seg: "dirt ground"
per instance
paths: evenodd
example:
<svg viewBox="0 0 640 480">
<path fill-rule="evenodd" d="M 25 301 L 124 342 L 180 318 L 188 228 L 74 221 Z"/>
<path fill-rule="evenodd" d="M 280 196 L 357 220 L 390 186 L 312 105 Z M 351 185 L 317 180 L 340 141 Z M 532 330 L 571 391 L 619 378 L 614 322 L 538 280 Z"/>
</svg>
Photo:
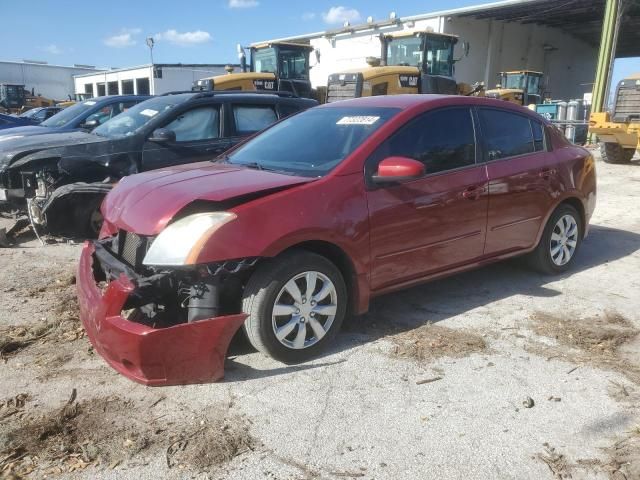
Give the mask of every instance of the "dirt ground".
<svg viewBox="0 0 640 480">
<path fill-rule="evenodd" d="M 624 167 L 598 163 L 598 204 L 590 233 L 570 274 L 552 278 L 532 273 L 519 261 L 506 262 L 374 300 L 370 314 L 348 320 L 333 347 L 323 357 L 299 366 L 285 366 L 251 350 L 241 337 L 232 342 L 224 382 L 182 387 L 150 388 L 135 384 L 114 372 L 94 353 L 78 322 L 73 271 L 81 246 L 67 242 L 44 246 L 27 235 L 19 247 L 0 250 L 0 478 L 40 478 L 153 479 L 157 478 L 268 479 L 394 479 L 405 478 L 472 479 L 640 479 L 640 215 L 636 208 L 640 194 L 640 160 Z"/>
</svg>

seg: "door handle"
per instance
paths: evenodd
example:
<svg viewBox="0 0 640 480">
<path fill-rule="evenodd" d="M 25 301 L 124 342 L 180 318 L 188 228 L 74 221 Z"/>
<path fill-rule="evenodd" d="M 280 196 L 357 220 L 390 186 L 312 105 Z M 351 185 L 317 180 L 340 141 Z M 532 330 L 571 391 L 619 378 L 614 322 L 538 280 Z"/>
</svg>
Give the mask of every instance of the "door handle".
<svg viewBox="0 0 640 480">
<path fill-rule="evenodd" d="M 556 170 L 554 169 L 549 168 L 545 168 L 539 172 L 538 176 L 541 178 L 546 179 L 550 179 L 551 177 L 552 176 L 556 174 Z"/>
<path fill-rule="evenodd" d="M 478 200 L 480 197 L 482 192 L 482 188 L 479 186 L 471 186 L 466 189 L 462 192 L 462 196 L 464 199 L 473 200 Z"/>
</svg>

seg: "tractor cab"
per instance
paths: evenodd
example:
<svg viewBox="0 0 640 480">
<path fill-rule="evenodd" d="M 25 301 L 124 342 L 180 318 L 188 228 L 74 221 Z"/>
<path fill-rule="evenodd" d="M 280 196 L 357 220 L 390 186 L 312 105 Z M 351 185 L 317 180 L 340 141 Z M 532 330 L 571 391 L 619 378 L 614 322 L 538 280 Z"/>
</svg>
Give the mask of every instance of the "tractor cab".
<svg viewBox="0 0 640 480">
<path fill-rule="evenodd" d="M 328 81 L 327 94 L 327 102 L 363 96 L 387 95 L 411 93 L 425 93 L 458 94 L 458 86 L 454 78 L 454 48 L 458 41 L 458 36 L 436 33 L 430 30 L 425 31 L 397 32 L 381 36 L 381 58 L 367 58 L 368 67 L 331 74 Z M 465 41 L 465 54 L 468 53 L 468 45 Z"/>
<path fill-rule="evenodd" d="M 518 71 L 500 72 L 500 83 L 496 89 L 489 90 L 485 93 L 487 97 L 499 99 L 522 105 L 538 104 L 542 102 L 543 73 L 539 72 L 523 70 Z"/>
<path fill-rule="evenodd" d="M 205 90 L 234 90 L 287 91 L 298 97 L 312 98 L 312 92 L 309 74 L 309 56 L 314 47 L 304 44 L 276 42 L 264 44 L 258 44 L 250 47 L 250 58 L 248 66 L 243 46 L 238 45 L 238 51 L 240 58 L 242 71 L 235 73 L 233 67 L 226 67 L 227 74 L 203 79 L 194 82 L 192 90 L 198 91 Z"/>
<path fill-rule="evenodd" d="M 12 84 L 2 83 L 0 86 L 0 107 L 10 112 L 18 112 L 25 105 L 26 95 L 25 86 L 20 84 Z"/>
</svg>

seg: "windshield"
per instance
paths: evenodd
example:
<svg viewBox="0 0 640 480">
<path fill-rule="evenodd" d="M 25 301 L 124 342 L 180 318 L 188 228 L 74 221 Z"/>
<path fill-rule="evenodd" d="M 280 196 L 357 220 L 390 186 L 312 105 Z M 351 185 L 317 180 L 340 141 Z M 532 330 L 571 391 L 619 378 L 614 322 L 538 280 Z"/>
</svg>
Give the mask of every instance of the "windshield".
<svg viewBox="0 0 640 480">
<path fill-rule="evenodd" d="M 86 112 L 94 107 L 96 103 L 95 101 L 86 101 L 88 102 L 79 103 L 66 108 L 43 122 L 39 125 L 47 127 L 62 127 L 68 124 L 72 120 L 83 113 Z"/>
<path fill-rule="evenodd" d="M 19 116 L 19 117 L 24 118 L 31 118 L 35 116 L 36 114 L 42 110 L 42 108 L 34 108 L 32 109 L 27 111 Z"/>
<path fill-rule="evenodd" d="M 277 64 L 276 53 L 274 48 L 262 48 L 264 49 L 253 50 L 253 63 L 254 71 L 260 73 L 260 72 L 269 73 L 276 73 L 277 68 Z"/>
<path fill-rule="evenodd" d="M 387 65 L 394 66 L 412 66 L 420 69 L 429 75 L 453 76 L 453 47 L 455 42 L 455 38 L 428 35 L 424 35 L 396 38 L 391 38 L 387 40 Z"/>
<path fill-rule="evenodd" d="M 311 109 L 290 117 L 275 125 L 254 138 L 228 156 L 225 160 L 233 164 L 248 165 L 256 168 L 309 177 L 320 177 L 326 175 L 350 154 L 372 134 L 400 110 L 391 108 L 368 108 L 332 107 Z"/>
<path fill-rule="evenodd" d="M 504 88 L 511 89 L 515 89 L 524 90 L 525 87 L 524 83 L 525 77 L 521 74 L 506 74 L 506 80 Z"/>
<path fill-rule="evenodd" d="M 423 56 L 422 37 L 418 36 L 411 36 L 413 37 L 396 38 L 387 40 L 387 64 L 391 66 L 414 66 L 420 68 L 423 60 Z"/>
<path fill-rule="evenodd" d="M 137 131 L 158 115 L 167 110 L 184 101 L 184 95 L 169 95 L 148 100 L 140 103 L 132 107 L 96 128 L 93 132 L 100 136 L 111 138 L 121 138 L 133 135 Z"/>
<path fill-rule="evenodd" d="M 308 80 L 308 69 L 307 65 L 308 53 L 306 50 L 296 49 L 292 49 L 284 47 L 280 47 L 280 72 L 281 78 L 288 79 L 297 79 Z"/>
</svg>

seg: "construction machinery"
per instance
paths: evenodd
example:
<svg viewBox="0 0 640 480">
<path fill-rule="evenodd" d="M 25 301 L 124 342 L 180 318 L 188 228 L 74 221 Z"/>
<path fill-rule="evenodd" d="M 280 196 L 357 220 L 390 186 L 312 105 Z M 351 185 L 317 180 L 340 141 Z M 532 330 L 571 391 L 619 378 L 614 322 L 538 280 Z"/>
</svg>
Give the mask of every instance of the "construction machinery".
<svg viewBox="0 0 640 480">
<path fill-rule="evenodd" d="M 73 105 L 80 102 L 93 98 L 93 93 L 75 93 L 73 99 L 70 94 L 67 100 L 61 101 L 56 103 L 56 106 L 61 106 L 59 107 L 65 108 Z"/>
<path fill-rule="evenodd" d="M 484 93 L 486 97 L 498 99 L 525 106 L 532 104 L 538 104 L 542 103 L 543 95 L 543 73 L 529 70 L 517 70 L 519 71 L 500 72 L 500 82 L 495 89 L 488 90 Z"/>
<path fill-rule="evenodd" d="M 636 73 L 618 83 L 615 94 L 613 107 L 611 112 L 595 112 L 591 114 L 589 124 L 589 133 L 594 134 L 598 137 L 602 158 L 605 162 L 617 164 L 630 162 L 635 153 L 640 147 L 640 73 Z"/>
<path fill-rule="evenodd" d="M 473 87 L 466 84 L 457 84 L 454 78 L 455 63 L 461 59 L 454 59 L 454 48 L 459 39 L 454 35 L 436 33 L 429 29 L 421 31 L 404 31 L 381 35 L 381 58 L 367 57 L 369 67 L 353 69 L 331 74 L 328 81 L 326 102 L 333 102 L 345 99 L 366 96 L 418 93 L 459 94 L 474 94 L 482 89 L 481 83 Z M 463 42 L 464 56 L 468 55 L 469 43 Z"/>
<path fill-rule="evenodd" d="M 13 113 L 19 112 L 21 108 L 25 105 L 26 95 L 25 85 L 1 83 L 0 86 L 0 108 L 6 112 Z"/>
<path fill-rule="evenodd" d="M 44 107 L 50 107 L 55 105 L 55 100 L 50 99 L 38 94 L 36 96 L 34 89 L 30 91 L 26 89 L 24 85 L 20 84 L 0 84 L 0 111 L 16 114 L 20 114 L 33 108 Z"/>
<path fill-rule="evenodd" d="M 303 98 L 314 98 L 309 77 L 309 57 L 313 47 L 307 44 L 280 42 L 251 45 L 250 49 L 250 62 L 247 66 L 245 50 L 242 46 L 238 45 L 238 53 L 240 58 L 242 71 L 235 74 L 233 67 L 227 66 L 227 74 L 201 79 L 194 82 L 192 90 L 196 91 L 211 90 L 249 90 L 286 91 Z"/>
</svg>

